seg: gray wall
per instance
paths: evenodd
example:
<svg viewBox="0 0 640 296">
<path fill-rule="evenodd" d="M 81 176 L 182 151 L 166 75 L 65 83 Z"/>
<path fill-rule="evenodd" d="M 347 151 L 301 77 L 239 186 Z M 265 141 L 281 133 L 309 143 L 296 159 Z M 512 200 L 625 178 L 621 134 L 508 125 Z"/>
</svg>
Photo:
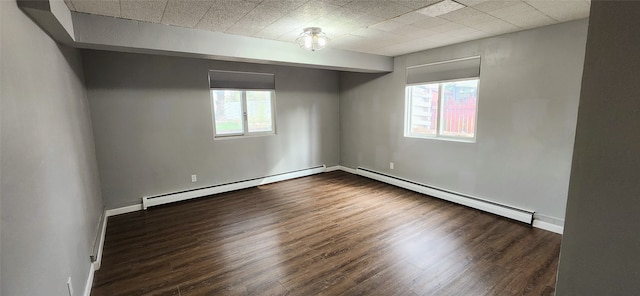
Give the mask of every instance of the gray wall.
<svg viewBox="0 0 640 296">
<path fill-rule="evenodd" d="M 564 216 L 576 120 L 587 27 L 587 20 L 581 20 L 406 55 L 395 58 L 395 71 L 387 75 L 341 73 L 340 111 L 341 127 L 341 164 L 353 168 L 360 166 L 404 178 L 513 206 L 537 211 L 537 218 L 561 225 Z M 482 57 L 476 144 L 436 140 L 408 138 L 403 137 L 405 67 L 477 55 Z M 395 162 L 395 170 L 389 170 L 389 162 Z"/>
<path fill-rule="evenodd" d="M 85 51 L 83 55 L 103 195 L 108 207 L 112 208 L 140 203 L 142 196 L 155 195 L 220 184 L 297 170 L 324 164 L 330 166 L 339 164 L 339 108 L 338 73 L 333 71 L 160 56 L 93 51 Z M 276 73 L 276 113 L 277 135 L 259 137 L 213 140 L 213 133 L 208 76 L 209 69 Z M 197 174 L 198 182 L 192 184 L 190 174 Z"/>
<path fill-rule="evenodd" d="M 594 1 L 592 3 L 581 96 L 567 208 L 565 232 L 562 243 L 558 276 L 557 295 L 640 295 L 640 261 L 637 256 L 640 249 L 640 173 L 640 55 L 640 2 L 606 2 Z"/>
<path fill-rule="evenodd" d="M 1 248 L 2 252 L 1 273 L 1 292 L 3 296 L 20 295 L 67 295 L 66 280 L 71 275 L 76 296 L 83 292 L 90 267 L 89 255 L 96 235 L 96 227 L 103 210 L 88 106 L 79 52 L 59 46 L 54 42 L 17 8 L 15 1 L 1 1 L 1 92 L 1 199 Z"/>
</svg>

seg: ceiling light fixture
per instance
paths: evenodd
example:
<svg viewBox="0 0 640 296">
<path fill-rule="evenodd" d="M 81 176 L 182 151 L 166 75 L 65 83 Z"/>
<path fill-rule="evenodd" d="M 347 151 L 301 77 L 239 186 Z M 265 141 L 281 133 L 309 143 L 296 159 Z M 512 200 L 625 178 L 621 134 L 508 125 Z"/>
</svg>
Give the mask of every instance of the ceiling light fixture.
<svg viewBox="0 0 640 296">
<path fill-rule="evenodd" d="M 308 27 L 303 29 L 303 31 L 300 35 L 296 40 L 301 48 L 308 50 L 313 51 L 319 50 L 325 48 L 330 40 L 324 32 L 322 32 L 321 28 L 317 27 Z"/>
<path fill-rule="evenodd" d="M 445 0 L 428 6 L 418 10 L 416 12 L 423 14 L 428 16 L 435 17 L 449 13 L 467 7 L 464 5 L 451 0 Z"/>
</svg>

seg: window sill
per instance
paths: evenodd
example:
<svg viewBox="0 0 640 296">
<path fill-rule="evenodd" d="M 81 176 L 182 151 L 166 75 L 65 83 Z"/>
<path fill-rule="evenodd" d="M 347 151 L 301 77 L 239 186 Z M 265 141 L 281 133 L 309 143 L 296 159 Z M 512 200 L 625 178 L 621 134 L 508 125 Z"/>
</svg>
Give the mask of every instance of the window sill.
<svg viewBox="0 0 640 296">
<path fill-rule="evenodd" d="M 406 135 L 405 133 L 404 137 L 407 138 L 421 139 L 432 140 L 447 141 L 451 142 L 472 143 L 476 143 L 476 138 L 470 139 L 465 139 L 448 137 L 438 136 L 431 136 L 433 137 L 428 136 L 424 136 Z"/>
<path fill-rule="evenodd" d="M 270 132 L 268 133 L 254 133 L 252 134 L 234 135 L 214 136 L 214 140 L 229 140 L 234 139 L 253 138 L 270 136 L 274 136 L 277 134 L 274 132 Z"/>
</svg>

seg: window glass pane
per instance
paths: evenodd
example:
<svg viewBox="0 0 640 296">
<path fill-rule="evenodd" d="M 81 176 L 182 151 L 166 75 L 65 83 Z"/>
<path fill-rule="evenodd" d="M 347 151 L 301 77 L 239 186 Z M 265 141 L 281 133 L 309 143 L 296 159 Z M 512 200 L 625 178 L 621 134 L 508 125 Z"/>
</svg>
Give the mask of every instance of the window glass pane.
<svg viewBox="0 0 640 296">
<path fill-rule="evenodd" d="M 271 91 L 246 91 L 247 105 L 247 118 L 248 132 L 269 132 L 273 131 L 272 112 Z"/>
<path fill-rule="evenodd" d="M 242 98 L 242 91 L 230 90 L 212 90 L 212 93 L 214 105 L 214 112 L 216 135 L 243 134 Z"/>
<path fill-rule="evenodd" d="M 423 136 L 435 136 L 437 129 L 439 85 L 437 84 L 428 84 L 426 85 L 420 85 L 410 86 L 410 110 L 409 133 L 414 135 Z"/>
<path fill-rule="evenodd" d="M 475 130 L 478 90 L 478 80 L 469 80 L 465 81 L 459 81 L 442 83 L 443 98 L 442 99 L 442 108 L 440 128 L 441 135 L 446 136 L 462 137 L 467 138 L 473 138 L 475 134 Z"/>
</svg>

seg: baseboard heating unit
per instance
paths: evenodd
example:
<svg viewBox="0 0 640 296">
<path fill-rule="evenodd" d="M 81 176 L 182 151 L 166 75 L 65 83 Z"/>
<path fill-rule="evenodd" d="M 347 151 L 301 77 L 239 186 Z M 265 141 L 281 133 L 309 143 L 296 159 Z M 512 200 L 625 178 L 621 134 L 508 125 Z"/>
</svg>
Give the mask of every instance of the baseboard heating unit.
<svg viewBox="0 0 640 296">
<path fill-rule="evenodd" d="M 459 204 L 522 222 L 532 225 L 533 221 L 534 212 L 528 210 L 520 209 L 510 206 L 497 203 L 483 199 L 462 194 L 430 186 L 422 184 L 412 181 L 392 176 L 364 168 L 358 167 L 356 170 L 356 174 L 413 191 Z"/>
<path fill-rule="evenodd" d="M 315 167 L 279 174 L 234 182 L 189 190 L 166 194 L 153 196 L 146 196 L 142 198 L 143 209 L 145 210 L 149 207 L 175 202 L 226 192 L 253 187 L 286 180 L 296 178 L 312 175 L 325 172 L 326 166 L 323 165 Z"/>
</svg>

